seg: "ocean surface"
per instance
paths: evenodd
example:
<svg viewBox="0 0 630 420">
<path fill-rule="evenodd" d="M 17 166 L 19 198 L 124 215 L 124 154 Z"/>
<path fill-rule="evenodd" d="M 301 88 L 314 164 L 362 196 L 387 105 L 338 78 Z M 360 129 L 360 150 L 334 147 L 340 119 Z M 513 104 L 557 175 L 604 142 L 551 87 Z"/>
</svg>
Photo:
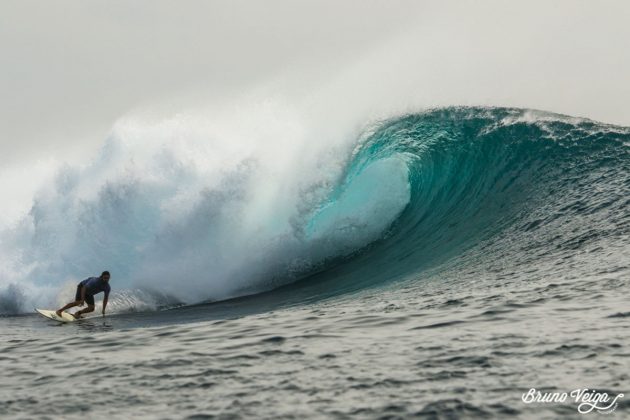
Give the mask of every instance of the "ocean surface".
<svg viewBox="0 0 630 420">
<path fill-rule="evenodd" d="M 203 181 L 213 177 L 168 148 L 140 155 L 112 139 L 89 169 L 99 176 L 87 181 L 81 168 L 63 168 L 50 189 L 34 198 L 32 209 L 22 222 L 0 232 L 0 418 L 228 418 L 430 418 L 626 418 L 630 411 L 630 128 L 532 110 L 497 108 L 443 108 L 388 119 L 368 128 L 347 148 L 319 154 L 280 176 L 265 169 L 265 158 L 237 160 L 230 170 L 222 169 L 220 182 Z M 61 325 L 31 313 L 34 306 L 54 307 L 72 298 L 73 280 L 112 270 L 112 293 L 109 315 Z M 620 397 L 612 408 L 580 415 L 575 401 L 526 403 L 522 396 L 531 389 L 561 393 L 585 388 Z M 129 170 L 129 154 L 142 171 Z"/>
</svg>

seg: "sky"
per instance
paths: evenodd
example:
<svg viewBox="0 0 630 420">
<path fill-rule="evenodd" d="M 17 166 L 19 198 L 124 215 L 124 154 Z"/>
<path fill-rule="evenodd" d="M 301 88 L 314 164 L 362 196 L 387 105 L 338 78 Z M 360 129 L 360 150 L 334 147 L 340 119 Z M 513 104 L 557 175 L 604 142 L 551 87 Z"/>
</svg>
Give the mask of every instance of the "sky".
<svg viewBox="0 0 630 420">
<path fill-rule="evenodd" d="M 101 141 L 115 120 L 133 108 L 203 90 L 209 97 L 235 89 L 244 90 L 258 81 L 272 77 L 298 62 L 320 62 L 320 66 L 327 69 L 351 55 L 356 55 L 414 21 L 408 14 L 411 5 L 401 2 L 275 1 L 265 2 L 247 1 L 58 1 L 20 1 L 0 2 L 1 95 L 0 102 L 1 127 L 0 164 L 65 148 L 80 148 L 83 142 Z M 413 6 L 414 14 L 422 7 Z"/>
<path fill-rule="evenodd" d="M 536 108 L 630 126 L 630 1 L 411 1 L 395 0 L 241 1 L 165 1 L 3 0 L 0 4 L 0 194 L 25 204 L 39 183 L 59 164 L 86 160 L 99 148 L 118 119 L 145 110 L 157 110 L 164 115 L 207 103 L 216 105 L 248 93 L 282 95 L 298 102 L 314 100 L 333 117 L 345 118 L 349 109 L 367 117 L 448 105 L 486 105 Z"/>
</svg>

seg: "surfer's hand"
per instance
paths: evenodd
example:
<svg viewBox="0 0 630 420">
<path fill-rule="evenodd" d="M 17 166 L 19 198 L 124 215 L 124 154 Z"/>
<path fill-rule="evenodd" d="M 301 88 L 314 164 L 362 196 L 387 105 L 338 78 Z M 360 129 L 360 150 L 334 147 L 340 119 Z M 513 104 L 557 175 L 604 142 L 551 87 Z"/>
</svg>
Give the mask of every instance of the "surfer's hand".
<svg viewBox="0 0 630 420">
<path fill-rule="evenodd" d="M 84 307 L 85 302 L 84 300 L 80 300 L 78 306 L 82 307 L 83 305 Z"/>
</svg>

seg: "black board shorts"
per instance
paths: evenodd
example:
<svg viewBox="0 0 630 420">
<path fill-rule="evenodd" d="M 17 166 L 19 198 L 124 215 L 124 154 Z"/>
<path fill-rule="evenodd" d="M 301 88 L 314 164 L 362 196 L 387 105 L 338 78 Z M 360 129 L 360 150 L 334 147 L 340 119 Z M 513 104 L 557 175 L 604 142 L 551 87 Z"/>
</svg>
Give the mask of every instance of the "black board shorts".
<svg viewBox="0 0 630 420">
<path fill-rule="evenodd" d="M 86 293 L 85 297 L 85 301 L 88 305 L 93 306 L 95 305 L 94 296 Z M 76 295 L 75 296 L 75 300 L 77 301 L 81 300 L 81 285 L 80 283 L 77 287 Z"/>
</svg>

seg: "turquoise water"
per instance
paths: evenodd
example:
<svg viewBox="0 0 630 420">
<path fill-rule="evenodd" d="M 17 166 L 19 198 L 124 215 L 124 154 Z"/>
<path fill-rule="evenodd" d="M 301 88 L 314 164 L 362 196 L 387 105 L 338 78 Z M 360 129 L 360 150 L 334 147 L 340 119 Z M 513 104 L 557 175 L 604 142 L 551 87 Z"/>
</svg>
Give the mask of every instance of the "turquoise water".
<svg viewBox="0 0 630 420">
<path fill-rule="evenodd" d="M 538 111 L 500 108 L 444 108 L 394 118 L 372 126 L 347 152 L 335 177 L 299 190 L 298 212 L 276 212 L 266 231 L 251 237 L 253 252 L 226 215 L 250 194 L 241 182 L 244 168 L 232 174 L 231 182 L 208 191 L 186 216 L 185 223 L 164 224 L 156 204 L 171 191 L 154 179 L 110 184 L 93 201 L 67 200 L 68 220 L 89 218 L 89 229 L 56 243 L 65 223 L 51 222 L 49 205 L 42 198 L 33 205 L 31 228 L 10 232 L 25 264 L 38 257 L 50 262 L 38 268 L 61 274 L 69 269 L 44 254 L 52 241 L 64 257 L 86 248 L 86 259 L 72 262 L 74 271 L 87 272 L 100 248 L 117 242 L 117 251 L 106 255 L 111 271 L 133 278 L 132 265 L 165 260 L 152 274 L 153 288 L 141 282 L 135 290 L 121 280 L 112 300 L 113 316 L 62 326 L 25 313 L 29 299 L 14 281 L 0 295 L 3 375 L 0 412 L 3 416 L 56 417 L 236 418 L 240 417 L 393 418 L 401 417 L 442 418 L 494 417 L 551 418 L 580 415 L 571 403 L 525 404 L 520 397 L 530 388 L 561 392 L 583 387 L 628 395 L 628 336 L 627 328 L 630 263 L 630 129 Z M 223 261 L 208 251 L 231 247 L 232 236 L 243 241 L 242 254 L 247 266 L 232 270 L 219 284 L 211 270 Z M 630 406 L 628 397 L 621 399 L 614 415 L 624 416 Z M 100 207 L 102 197 L 119 197 L 119 206 Z M 181 276 L 160 274 L 160 268 L 181 268 Z M 99 390 L 88 403 L 82 397 L 82 391 Z M 72 197 L 76 190 L 66 184 L 61 196 Z M 193 175 L 174 174 L 177 183 Z M 139 305 L 138 296 L 153 305 Z M 187 276 L 195 277 L 191 289 Z"/>
</svg>

